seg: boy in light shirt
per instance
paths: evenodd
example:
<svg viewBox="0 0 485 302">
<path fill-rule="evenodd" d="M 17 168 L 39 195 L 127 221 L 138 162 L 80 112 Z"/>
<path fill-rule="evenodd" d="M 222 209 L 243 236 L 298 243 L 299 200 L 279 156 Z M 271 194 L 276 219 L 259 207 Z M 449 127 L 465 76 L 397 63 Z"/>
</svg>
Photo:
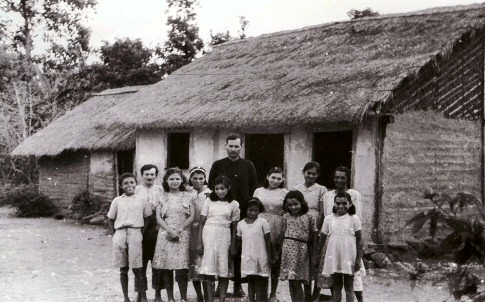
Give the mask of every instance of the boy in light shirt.
<svg viewBox="0 0 485 302">
<path fill-rule="evenodd" d="M 130 173 L 124 173 L 119 178 L 119 183 L 124 193 L 113 200 L 107 215 L 110 233 L 112 234 L 114 263 L 116 267 L 120 267 L 120 280 L 125 302 L 129 302 L 128 291 L 128 273 L 129 267 L 131 267 L 136 279 L 140 285 L 139 290 L 142 302 L 147 302 L 144 281 L 142 275 L 142 245 L 143 235 L 148 225 L 148 219 L 152 214 L 152 210 L 149 204 L 135 195 L 136 177 Z"/>
</svg>

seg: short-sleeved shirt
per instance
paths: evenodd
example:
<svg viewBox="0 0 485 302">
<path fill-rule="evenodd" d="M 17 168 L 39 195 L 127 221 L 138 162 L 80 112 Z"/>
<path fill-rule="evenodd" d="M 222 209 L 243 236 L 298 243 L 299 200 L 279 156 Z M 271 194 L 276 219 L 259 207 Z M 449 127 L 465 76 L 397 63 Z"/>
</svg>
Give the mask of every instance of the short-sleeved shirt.
<svg viewBox="0 0 485 302">
<path fill-rule="evenodd" d="M 334 234 L 338 235 L 347 234 L 355 236 L 355 232 L 361 230 L 362 226 L 361 225 L 361 221 L 357 215 L 352 215 L 346 214 L 342 216 L 336 216 L 335 214 L 331 214 L 326 216 L 323 223 L 322 227 L 321 232 L 327 235 Z"/>
<path fill-rule="evenodd" d="M 114 227 L 115 229 L 119 229 L 125 227 L 140 228 L 144 226 L 144 217 L 152 216 L 152 210 L 150 204 L 135 194 L 130 196 L 124 194 L 117 197 L 112 201 L 107 217 L 111 219 L 115 220 Z"/>
<path fill-rule="evenodd" d="M 162 187 L 157 185 L 154 185 L 150 187 L 147 187 L 143 185 L 140 185 L 135 188 L 135 194 L 150 203 L 152 207 L 152 209 L 153 213 L 156 209 L 156 207 L 160 205 L 161 197 L 163 193 L 164 192 Z"/>
<path fill-rule="evenodd" d="M 352 189 L 348 189 L 346 192 L 350 195 L 352 199 L 352 203 L 353 203 L 356 209 L 356 213 L 361 220 L 362 220 L 362 201 L 361 194 L 357 191 Z M 334 199 L 336 195 L 336 190 L 331 190 L 333 191 L 328 191 L 324 196 L 324 213 L 325 217 L 333 213 Z"/>
<path fill-rule="evenodd" d="M 304 184 L 300 184 L 294 187 L 294 190 L 300 191 L 304 196 L 305 200 L 308 204 L 309 212 L 318 212 L 323 219 L 323 196 L 327 191 L 326 187 L 316 183 L 311 186 L 307 188 Z"/>
<path fill-rule="evenodd" d="M 239 221 L 240 215 L 239 203 L 235 200 L 230 203 L 223 201 L 213 201 L 207 198 L 202 208 L 201 215 L 207 216 L 206 225 L 217 225 L 223 227 L 230 227 L 231 223 L 235 221 Z"/>
<path fill-rule="evenodd" d="M 265 208 L 265 213 L 273 214 L 277 215 L 281 215 L 283 206 L 283 201 L 285 197 L 288 192 L 288 190 L 281 188 L 279 188 L 272 190 L 265 188 L 257 188 L 252 196 L 259 198 L 263 204 Z"/>
</svg>

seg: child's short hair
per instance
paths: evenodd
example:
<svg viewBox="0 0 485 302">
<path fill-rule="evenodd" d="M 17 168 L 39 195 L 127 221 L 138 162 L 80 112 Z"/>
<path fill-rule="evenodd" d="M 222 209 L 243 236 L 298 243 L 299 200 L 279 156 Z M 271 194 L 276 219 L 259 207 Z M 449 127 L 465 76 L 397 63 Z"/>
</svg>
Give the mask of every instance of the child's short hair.
<svg viewBox="0 0 485 302">
<path fill-rule="evenodd" d="M 123 180 L 127 178 L 130 178 L 131 177 L 135 179 L 135 183 L 136 182 L 136 178 L 134 174 L 132 173 L 124 173 L 120 175 L 118 180 L 119 184 L 119 186 L 122 186 Z"/>
<path fill-rule="evenodd" d="M 152 164 L 145 164 L 147 165 L 143 165 L 140 170 L 141 175 L 143 176 L 144 171 L 150 170 L 150 169 L 154 168 L 155 170 L 155 176 L 158 176 L 159 171 L 157 166 Z"/>
<path fill-rule="evenodd" d="M 226 176 L 222 175 L 215 178 L 214 183 L 214 190 L 210 193 L 209 197 L 211 201 L 219 201 L 219 199 L 215 191 L 215 186 L 221 184 L 228 188 L 228 192 L 226 196 L 226 201 L 230 203 L 233 201 L 233 197 L 232 192 L 231 183 L 230 179 Z"/>
<path fill-rule="evenodd" d="M 178 173 L 180 176 L 182 181 L 179 187 L 179 190 L 182 191 L 186 191 L 187 180 L 185 176 L 181 170 L 177 167 L 174 167 L 167 169 L 163 178 L 163 182 L 162 185 L 165 192 L 169 192 L 170 190 L 170 188 L 167 181 L 170 175 Z"/>
<path fill-rule="evenodd" d="M 318 174 L 320 174 L 320 172 L 321 168 L 319 163 L 314 161 L 309 161 L 311 162 L 306 163 L 303 169 L 303 172 L 305 172 L 313 168 L 315 168 Z"/>
<path fill-rule="evenodd" d="M 352 201 L 351 195 L 349 193 L 345 192 L 341 193 L 337 193 L 335 197 L 334 196 L 334 201 L 335 203 L 336 198 L 345 198 L 349 201 L 350 205 L 348 212 L 349 215 L 353 215 L 356 214 L 356 209 Z M 337 210 L 335 205 L 334 204 L 332 211 L 333 213 L 337 213 Z"/>
<path fill-rule="evenodd" d="M 275 173 L 281 173 L 283 176 L 283 170 L 279 167 L 274 167 L 269 170 L 269 171 L 266 178 L 264 179 L 263 186 L 264 188 L 268 188 L 269 186 L 269 182 L 267 178 L 268 177 L 272 174 Z M 278 188 L 283 188 L 284 186 L 284 181 L 282 181 Z"/>
<path fill-rule="evenodd" d="M 305 214 L 308 212 L 309 208 L 308 209 L 308 204 L 304 198 L 303 194 L 300 191 L 296 190 L 292 190 L 287 193 L 284 199 L 283 204 L 283 211 L 289 213 L 287 202 L 288 199 L 295 199 L 299 201 L 301 206 L 300 216 L 301 215 Z"/>
<path fill-rule="evenodd" d="M 248 209 L 253 206 L 257 206 L 259 209 L 259 213 L 263 213 L 265 212 L 265 208 L 263 204 L 260 199 L 256 197 L 253 197 L 247 201 L 247 209 Z"/>
</svg>

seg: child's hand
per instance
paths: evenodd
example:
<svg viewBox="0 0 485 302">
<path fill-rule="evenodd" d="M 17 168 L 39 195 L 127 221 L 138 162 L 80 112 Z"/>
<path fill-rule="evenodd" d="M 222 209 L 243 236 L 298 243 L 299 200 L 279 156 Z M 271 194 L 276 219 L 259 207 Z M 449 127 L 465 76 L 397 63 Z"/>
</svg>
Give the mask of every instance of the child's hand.
<svg viewBox="0 0 485 302">
<path fill-rule="evenodd" d="M 354 268 L 354 272 L 356 272 L 360 271 L 361 267 L 361 263 L 360 259 L 357 259 L 355 262 Z"/>
<path fill-rule="evenodd" d="M 168 229 L 167 232 L 167 239 L 174 241 L 178 240 L 179 239 L 179 235 L 176 231 L 172 229 Z"/>
</svg>

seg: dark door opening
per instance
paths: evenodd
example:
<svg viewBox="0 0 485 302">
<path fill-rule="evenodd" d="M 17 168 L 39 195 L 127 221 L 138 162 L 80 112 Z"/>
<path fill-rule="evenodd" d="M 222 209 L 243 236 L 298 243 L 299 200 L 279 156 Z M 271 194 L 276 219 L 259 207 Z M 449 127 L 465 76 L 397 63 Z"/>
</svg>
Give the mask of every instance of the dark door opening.
<svg viewBox="0 0 485 302">
<path fill-rule="evenodd" d="M 271 168 L 276 166 L 282 168 L 284 163 L 284 134 L 246 134 L 245 139 L 245 158 L 252 161 L 256 168 L 259 186 L 262 186 L 267 173 Z"/>
<path fill-rule="evenodd" d="M 124 150 L 118 151 L 116 155 L 117 159 L 117 171 L 116 171 L 118 176 L 124 173 L 133 173 L 134 171 L 134 149 L 130 150 Z M 120 195 L 123 193 L 116 180 L 116 186 L 118 189 L 118 194 Z"/>
<path fill-rule="evenodd" d="M 318 179 L 317 180 L 318 183 L 330 189 L 334 189 L 333 176 L 334 169 L 340 166 L 345 166 L 351 170 L 352 158 L 352 131 L 339 131 L 337 132 L 324 132 L 314 133 L 313 150 L 313 160 L 320 164 L 322 170 Z"/>
</svg>

